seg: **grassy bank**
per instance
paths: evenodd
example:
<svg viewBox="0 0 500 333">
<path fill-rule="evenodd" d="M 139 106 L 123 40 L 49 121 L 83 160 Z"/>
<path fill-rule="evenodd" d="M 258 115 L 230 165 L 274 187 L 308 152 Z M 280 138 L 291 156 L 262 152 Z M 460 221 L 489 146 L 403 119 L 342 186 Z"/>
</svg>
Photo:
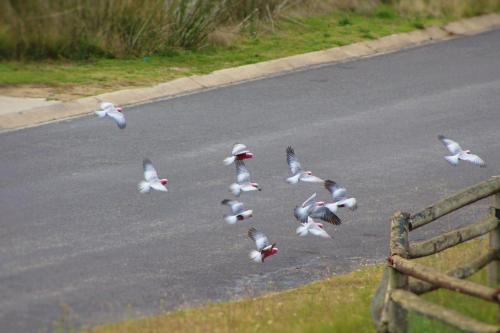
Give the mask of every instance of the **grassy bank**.
<svg viewBox="0 0 500 333">
<path fill-rule="evenodd" d="M 385 4 L 399 13 L 409 15 L 432 16 L 470 16 L 493 10 L 498 6 L 498 0 L 354 0 L 197 0 L 123 0 L 105 1 L 83 0 L 5 0 L 0 3 L 0 58 L 9 59 L 82 59 L 108 57 L 119 58 L 123 57 L 167 54 L 174 49 L 198 49 L 218 43 L 211 36 L 227 27 L 237 33 L 243 31 L 255 35 L 261 23 L 271 25 L 272 30 L 279 19 L 293 16 L 304 16 L 308 14 L 330 12 L 334 10 L 353 11 L 371 14 L 378 5 Z"/>
<path fill-rule="evenodd" d="M 262 331 L 277 332 L 374 332 L 369 309 L 371 300 L 383 272 L 383 265 L 362 268 L 349 274 L 333 277 L 295 289 L 251 299 L 209 305 L 199 308 L 179 311 L 154 317 L 126 321 L 118 323 L 105 325 L 89 329 L 84 333 L 107 333 L 206 332 L 258 332 Z M 446 291 L 436 291 L 424 297 L 430 301 L 447 306 L 475 318 L 495 324 L 497 306 L 465 296 Z M 471 259 L 486 249 L 486 241 L 473 241 L 466 244 L 453 248 L 434 257 L 421 260 L 423 263 L 431 265 L 440 270 L 446 270 L 458 264 Z M 415 315 L 410 318 L 410 327 L 412 332 L 455 332 L 453 330 Z M 474 276 L 471 279 L 485 284 L 486 278 L 485 269 Z"/>
<path fill-rule="evenodd" d="M 378 38 L 392 33 L 405 32 L 433 25 L 439 25 L 466 15 L 472 15 L 500 8 L 500 0 L 478 2 L 489 2 L 488 6 L 442 7 L 437 5 L 440 1 L 434 2 L 432 6 L 423 1 L 419 2 L 398 1 L 390 5 L 382 5 L 377 1 L 352 1 L 350 6 L 340 6 L 340 0 L 331 1 L 336 4 L 322 9 L 317 6 L 309 5 L 270 15 L 252 24 L 247 21 L 241 26 L 220 27 L 211 32 L 203 48 L 193 49 L 182 47 L 170 48 L 162 53 L 137 57 L 117 58 L 95 57 L 84 61 L 58 60 L 30 61 L 0 61 L 0 94 L 45 97 L 66 100 L 128 87 L 145 86 L 187 75 L 208 73 L 218 69 L 258 62 L 301 53 L 339 46 L 363 40 Z M 455 3 L 470 3 L 470 1 L 457 1 Z M 499 2 L 498 7 L 492 6 L 495 2 Z M 318 15 L 319 11 L 327 14 Z"/>
</svg>

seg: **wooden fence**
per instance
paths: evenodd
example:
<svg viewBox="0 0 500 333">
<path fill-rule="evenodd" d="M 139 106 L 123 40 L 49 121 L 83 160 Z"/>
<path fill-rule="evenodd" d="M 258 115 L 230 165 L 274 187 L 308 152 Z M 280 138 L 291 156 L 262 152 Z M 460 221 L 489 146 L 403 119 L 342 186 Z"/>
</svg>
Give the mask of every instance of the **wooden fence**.
<svg viewBox="0 0 500 333">
<path fill-rule="evenodd" d="M 426 317 L 438 320 L 456 328 L 470 332 L 500 332 L 500 326 L 491 325 L 465 316 L 442 306 L 425 301 L 419 295 L 440 288 L 444 288 L 500 304 L 500 289 L 496 289 L 500 282 L 500 176 L 496 176 L 442 200 L 414 215 L 401 212 L 395 213 L 391 221 L 388 267 L 372 304 L 372 311 L 378 332 L 408 332 L 407 311 L 413 311 Z M 479 200 L 491 196 L 491 211 L 488 217 L 471 225 L 445 233 L 426 241 L 409 242 L 408 233 L 429 223 L 449 213 Z M 464 265 L 443 273 L 409 260 L 434 254 L 489 232 L 489 249 L 487 253 Z M 464 279 L 479 271 L 488 264 L 488 287 Z M 419 280 L 409 283 L 409 276 Z"/>
</svg>

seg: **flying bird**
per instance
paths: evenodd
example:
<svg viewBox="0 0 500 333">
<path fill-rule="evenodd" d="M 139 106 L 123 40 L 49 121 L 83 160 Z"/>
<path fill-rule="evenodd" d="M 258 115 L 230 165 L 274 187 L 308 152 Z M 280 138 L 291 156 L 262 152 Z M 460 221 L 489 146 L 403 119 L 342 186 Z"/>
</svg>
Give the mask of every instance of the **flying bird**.
<svg viewBox="0 0 500 333">
<path fill-rule="evenodd" d="M 312 218 L 308 217 L 308 221 L 305 223 L 300 223 L 300 225 L 296 230 L 297 235 L 301 236 L 305 236 L 309 233 L 313 235 L 318 236 L 324 238 L 331 238 L 331 236 L 325 231 L 322 223 L 318 223 L 313 220 Z"/>
<path fill-rule="evenodd" d="M 166 186 L 168 182 L 167 178 L 159 179 L 157 172 L 154 167 L 152 163 L 149 159 L 144 159 L 143 161 L 144 179 L 146 180 L 141 181 L 138 185 L 138 190 L 142 193 L 148 193 L 153 189 L 159 191 L 166 192 L 168 191 Z"/>
<path fill-rule="evenodd" d="M 276 247 L 276 243 L 270 244 L 270 243 L 266 235 L 252 227 L 248 230 L 248 237 L 254 241 L 257 249 L 250 252 L 250 258 L 254 261 L 263 263 L 266 258 L 278 253 L 278 248 Z"/>
<path fill-rule="evenodd" d="M 294 208 L 294 215 L 297 220 L 302 223 L 307 223 L 309 218 L 318 218 L 324 221 L 332 224 L 337 225 L 341 224 L 340 218 L 333 212 L 325 206 L 325 202 L 319 201 L 315 201 L 316 192 L 305 201 L 301 205 Z"/>
<path fill-rule="evenodd" d="M 229 206 L 231 213 L 232 214 L 228 214 L 224 215 L 224 219 L 227 223 L 231 224 L 235 224 L 238 221 L 242 221 L 249 218 L 253 216 L 253 211 L 251 210 L 246 210 L 243 203 L 235 200 L 224 199 L 220 204 Z"/>
<path fill-rule="evenodd" d="M 291 184 L 297 184 L 299 181 L 317 183 L 324 181 L 318 177 L 314 176 L 311 171 L 303 170 L 296 156 L 293 147 L 289 146 L 286 151 L 287 155 L 287 163 L 289 167 L 292 176 L 286 179 L 287 182 Z"/>
<path fill-rule="evenodd" d="M 120 129 L 124 129 L 126 126 L 126 120 L 124 114 L 121 112 L 123 111 L 121 107 L 116 107 L 111 103 L 107 102 L 103 102 L 100 106 L 101 110 L 95 111 L 95 113 L 99 118 L 103 118 L 106 116 L 108 116 L 114 120 L 117 125 Z"/>
<path fill-rule="evenodd" d="M 236 168 L 236 183 L 230 184 L 230 190 L 236 197 L 240 197 L 241 192 L 256 191 L 256 190 L 261 191 L 259 184 L 254 182 L 251 182 L 250 178 L 250 174 L 243 161 L 238 160 L 235 162 Z"/>
<path fill-rule="evenodd" d="M 442 142 L 452 155 L 443 157 L 450 163 L 455 166 L 459 164 L 459 160 L 466 161 L 472 163 L 481 167 L 486 167 L 486 163 L 478 156 L 474 154 L 472 154 L 470 150 L 463 150 L 458 143 L 442 135 L 438 135 L 438 139 Z"/>
<path fill-rule="evenodd" d="M 234 161 L 239 160 L 243 160 L 252 158 L 255 155 L 243 144 L 237 143 L 233 146 L 232 153 L 231 151 L 232 156 L 225 158 L 223 162 L 224 162 L 225 165 L 229 165 L 233 163 Z"/>
<path fill-rule="evenodd" d="M 333 212 L 336 213 L 339 207 L 347 207 L 351 210 L 357 210 L 357 202 L 356 198 L 351 197 L 347 197 L 345 188 L 340 186 L 335 182 L 331 180 L 326 180 L 324 183 L 325 188 L 331 193 L 334 202 L 325 204 L 325 206 Z"/>
</svg>

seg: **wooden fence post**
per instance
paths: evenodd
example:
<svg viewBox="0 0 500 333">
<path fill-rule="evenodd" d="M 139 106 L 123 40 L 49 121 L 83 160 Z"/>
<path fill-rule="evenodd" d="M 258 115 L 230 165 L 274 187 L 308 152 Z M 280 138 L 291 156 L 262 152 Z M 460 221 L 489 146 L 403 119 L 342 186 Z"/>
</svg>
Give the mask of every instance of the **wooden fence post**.
<svg viewBox="0 0 500 333">
<path fill-rule="evenodd" d="M 396 212 L 391 219 L 390 244 L 390 256 L 397 255 L 408 259 L 408 251 L 409 245 L 408 241 L 409 221 L 409 214 L 400 212 Z M 387 313 L 388 325 L 388 331 L 391 333 L 407 333 L 407 311 L 397 303 L 390 299 L 389 297 Z M 388 293 L 395 289 L 408 289 L 408 277 L 389 266 L 389 272 Z"/>
<path fill-rule="evenodd" d="M 493 288 L 498 288 L 500 281 L 500 264 L 499 260 L 500 248 L 500 225 L 499 225 L 489 233 L 489 248 L 497 252 L 497 257 L 488 266 L 488 285 Z M 495 217 L 500 220 L 500 193 L 496 193 L 495 195 L 492 195 L 491 214 Z M 497 322 L 500 322 L 500 309 L 497 313 Z"/>
<path fill-rule="evenodd" d="M 488 267 L 488 283 L 490 287 L 497 288 L 500 283 L 500 262 L 497 260 L 493 260 Z M 493 230 L 489 233 L 489 248 L 498 252 L 500 252 L 500 225 Z M 495 194 L 492 197 L 491 214 L 498 219 L 500 219 L 500 193 Z"/>
</svg>

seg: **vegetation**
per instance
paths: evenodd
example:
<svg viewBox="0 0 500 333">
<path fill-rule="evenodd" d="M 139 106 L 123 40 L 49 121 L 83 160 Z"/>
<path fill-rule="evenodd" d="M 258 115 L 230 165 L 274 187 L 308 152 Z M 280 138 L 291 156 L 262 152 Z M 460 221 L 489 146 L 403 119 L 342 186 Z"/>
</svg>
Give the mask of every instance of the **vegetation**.
<svg viewBox="0 0 500 333">
<path fill-rule="evenodd" d="M 354 1 L 340 0 L 133 0 L 98 1 L 87 0 L 6 0 L 0 2 L 0 60 L 0 94 L 53 98 L 66 100 L 128 87 L 149 85 L 187 75 L 208 73 L 214 70 L 257 62 L 346 44 L 445 23 L 451 19 L 500 10 L 500 0 L 360 0 Z"/>
<path fill-rule="evenodd" d="M 148 318 L 127 320 L 119 323 L 102 325 L 85 331 L 85 333 L 111 333 L 198 332 L 257 332 L 261 331 L 278 332 L 375 332 L 369 310 L 371 299 L 380 281 L 383 270 L 383 265 L 364 267 L 349 274 L 336 276 L 291 290 L 267 295 L 255 298 L 223 303 L 210 304 L 200 308 L 183 310 Z M 496 305 L 452 292 L 439 290 L 424 296 L 427 300 L 447 306 L 475 318 L 495 324 L 497 309 Z M 450 249 L 435 256 L 418 260 L 443 271 L 469 260 L 486 250 L 486 241 L 473 241 Z M 412 332 L 454 332 L 454 330 L 416 315 L 410 317 L 410 328 Z M 483 270 L 471 278 L 481 283 L 486 283 L 486 271 Z"/>
<path fill-rule="evenodd" d="M 193 50 L 181 48 L 173 48 L 160 55 L 150 55 L 142 57 L 116 58 L 93 58 L 77 61 L 67 59 L 35 61 L 8 61 L 0 62 L 0 94 L 51 98 L 63 100 L 98 94 L 107 91 L 136 86 L 144 86 L 188 75 L 209 73 L 213 70 L 263 61 L 280 57 L 327 48 L 382 36 L 393 33 L 412 30 L 428 25 L 442 23 L 446 18 L 425 18 L 419 19 L 394 15 L 390 18 L 382 18 L 384 11 L 379 9 L 378 15 L 366 14 L 354 11 L 337 10 L 321 16 L 291 16 L 277 20 L 271 25 L 262 24 L 257 30 L 257 34 L 250 34 L 248 29 L 238 33 L 231 31 L 218 30 L 211 35 L 212 44 L 201 49 Z M 389 7 L 385 12 L 393 9 Z"/>
<path fill-rule="evenodd" d="M 393 19 L 397 13 L 409 16 L 452 16 L 459 17 L 479 14 L 487 11 L 498 10 L 499 0 L 443 0 L 433 1 L 395 0 L 391 1 L 363 0 L 356 1 L 334 0 L 148 0 L 141 1 L 135 0 L 102 1 L 86 0 L 5 0 L 0 3 L 0 57 L 7 59 L 73 59 L 106 58 L 170 54 L 175 49 L 199 49 L 218 43 L 209 37 L 222 28 L 232 28 L 234 34 L 244 30 L 255 36 L 259 22 L 274 24 L 276 19 L 298 16 L 334 10 L 333 9 L 370 14 L 375 10 L 376 17 L 383 19 Z M 386 9 L 379 9 L 380 3 L 387 3 Z M 345 16 L 341 22 L 348 23 Z"/>
</svg>

